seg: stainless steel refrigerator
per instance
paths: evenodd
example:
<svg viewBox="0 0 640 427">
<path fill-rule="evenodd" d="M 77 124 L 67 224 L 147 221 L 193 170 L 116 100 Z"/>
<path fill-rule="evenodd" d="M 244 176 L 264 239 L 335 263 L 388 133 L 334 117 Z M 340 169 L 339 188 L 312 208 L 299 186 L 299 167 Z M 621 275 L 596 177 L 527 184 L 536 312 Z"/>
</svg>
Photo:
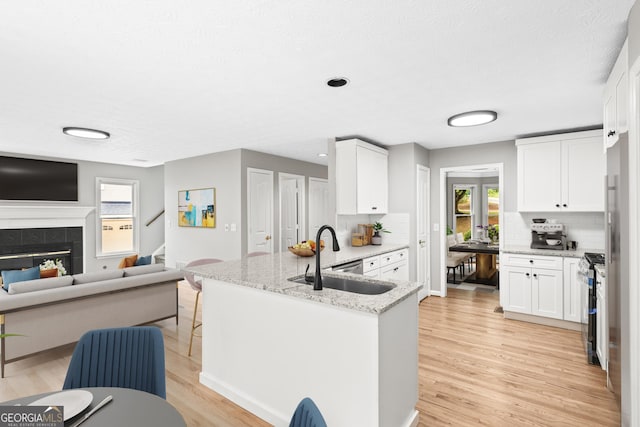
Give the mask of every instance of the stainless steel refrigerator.
<svg viewBox="0 0 640 427">
<path fill-rule="evenodd" d="M 628 333 L 627 328 L 621 326 L 629 324 L 628 304 L 622 304 L 629 299 L 629 279 L 628 275 L 629 267 L 629 216 L 628 193 L 629 189 L 628 158 L 628 133 L 621 134 L 617 144 L 607 149 L 606 206 L 605 220 L 606 228 L 606 274 L 608 327 L 609 333 L 607 383 L 608 387 L 616 396 L 619 406 L 621 402 L 622 390 L 628 387 L 621 375 L 623 364 L 629 363 L 625 354 L 629 340 L 623 334 Z"/>
</svg>

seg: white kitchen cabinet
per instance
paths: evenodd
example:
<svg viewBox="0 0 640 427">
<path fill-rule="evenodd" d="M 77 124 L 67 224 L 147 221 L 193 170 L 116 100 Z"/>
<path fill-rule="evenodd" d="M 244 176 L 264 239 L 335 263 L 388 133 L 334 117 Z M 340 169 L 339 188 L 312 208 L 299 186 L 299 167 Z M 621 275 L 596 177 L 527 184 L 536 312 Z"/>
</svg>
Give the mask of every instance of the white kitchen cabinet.
<svg viewBox="0 0 640 427">
<path fill-rule="evenodd" d="M 577 276 L 578 266 L 580 259 L 578 258 L 564 258 L 564 264 L 563 273 L 564 277 L 563 284 L 563 288 L 564 292 L 563 297 L 564 304 L 563 319 L 568 321 L 581 322 L 581 284 Z"/>
<path fill-rule="evenodd" d="M 598 130 L 522 139 L 517 140 L 517 203 L 519 211 L 528 212 L 596 212 L 604 210 L 604 191 L 605 157 L 601 144 L 602 132 Z"/>
<path fill-rule="evenodd" d="M 505 253 L 501 255 L 501 286 L 500 293 L 503 310 L 508 311 L 558 319 L 563 319 L 563 273 L 561 257 L 535 256 Z"/>
<path fill-rule="evenodd" d="M 606 84 L 603 98 L 604 104 L 604 130 L 603 135 L 605 148 L 612 147 L 618 140 L 620 134 L 628 131 L 628 115 L 629 109 L 628 86 L 628 39 L 624 44 L 613 67 Z"/>
<path fill-rule="evenodd" d="M 380 147 L 355 139 L 336 141 L 336 202 L 337 214 L 347 215 L 360 214 L 378 214 L 387 213 L 388 207 L 388 151 Z"/>
<path fill-rule="evenodd" d="M 409 280 L 408 253 L 408 249 L 401 249 L 365 259 L 363 259 L 363 275 L 372 278 L 378 278 L 382 280 L 394 279 L 403 280 Z"/>
</svg>

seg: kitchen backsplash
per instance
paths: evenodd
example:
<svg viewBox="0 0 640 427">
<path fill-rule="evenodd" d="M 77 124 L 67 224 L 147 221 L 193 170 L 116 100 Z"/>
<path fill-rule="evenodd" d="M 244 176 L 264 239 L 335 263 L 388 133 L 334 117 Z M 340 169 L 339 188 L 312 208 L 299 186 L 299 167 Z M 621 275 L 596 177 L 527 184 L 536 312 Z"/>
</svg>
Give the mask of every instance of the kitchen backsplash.
<svg viewBox="0 0 640 427">
<path fill-rule="evenodd" d="M 531 242 L 531 234 L 530 225 L 533 218 L 539 218 L 556 219 L 558 223 L 564 224 L 567 240 L 573 240 L 578 242 L 578 248 L 599 249 L 604 250 L 605 244 L 605 234 L 604 213 L 598 213 L 589 212 L 579 213 L 532 213 L 504 212 L 504 226 L 501 231 L 503 232 L 501 237 L 504 241 L 505 246 L 519 246 L 523 245 L 528 246 Z"/>
<path fill-rule="evenodd" d="M 408 213 L 392 213 L 383 215 L 338 215 L 336 232 L 340 245 L 344 245 L 351 246 L 351 234 L 357 232 L 358 224 L 371 224 L 377 221 L 381 222 L 384 228 L 390 231 L 390 233 L 382 233 L 383 243 L 394 244 L 408 244 L 410 240 L 409 235 L 410 218 Z"/>
</svg>

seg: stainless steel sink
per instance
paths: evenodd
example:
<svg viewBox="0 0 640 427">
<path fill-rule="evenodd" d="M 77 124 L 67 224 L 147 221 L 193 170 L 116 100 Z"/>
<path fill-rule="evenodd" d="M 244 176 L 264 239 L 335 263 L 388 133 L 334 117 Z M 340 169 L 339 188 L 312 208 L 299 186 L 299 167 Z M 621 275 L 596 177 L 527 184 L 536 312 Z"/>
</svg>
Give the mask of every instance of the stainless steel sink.
<svg viewBox="0 0 640 427">
<path fill-rule="evenodd" d="M 353 293 L 369 295 L 376 295 L 386 293 L 395 287 L 395 285 L 382 283 L 373 283 L 365 281 L 361 281 L 349 278 L 342 278 L 326 276 L 322 276 L 322 284 L 324 288 L 329 288 Z M 307 282 L 303 276 L 299 278 L 291 279 L 288 280 L 298 283 L 310 285 L 313 285 L 313 278 L 311 277 L 312 282 Z"/>
</svg>

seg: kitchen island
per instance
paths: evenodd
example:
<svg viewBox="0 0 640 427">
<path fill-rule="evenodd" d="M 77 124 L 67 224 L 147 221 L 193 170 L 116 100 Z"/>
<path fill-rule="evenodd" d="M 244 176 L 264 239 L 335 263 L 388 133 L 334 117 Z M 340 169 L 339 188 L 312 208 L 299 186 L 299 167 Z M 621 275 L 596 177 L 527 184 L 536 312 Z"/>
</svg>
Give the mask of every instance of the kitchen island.
<svg viewBox="0 0 640 427">
<path fill-rule="evenodd" d="M 401 427 L 417 425 L 418 414 L 415 408 L 418 390 L 417 375 L 418 303 L 417 292 L 421 286 L 413 282 L 391 281 L 393 289 L 381 295 L 361 295 L 326 288 L 315 292 L 312 286 L 289 281 L 303 275 L 309 262 L 313 273 L 315 258 L 301 258 L 285 252 L 190 268 L 190 272 L 203 277 L 203 330 L 201 383 L 276 426 L 287 426 L 297 403 L 308 395 L 317 403 L 329 426 Z M 322 268 L 398 249 L 407 246 L 347 248 L 335 253 L 328 248 L 321 253 Z M 375 282 L 360 275 L 339 274 Z M 338 275 L 327 271 L 323 276 Z"/>
</svg>

